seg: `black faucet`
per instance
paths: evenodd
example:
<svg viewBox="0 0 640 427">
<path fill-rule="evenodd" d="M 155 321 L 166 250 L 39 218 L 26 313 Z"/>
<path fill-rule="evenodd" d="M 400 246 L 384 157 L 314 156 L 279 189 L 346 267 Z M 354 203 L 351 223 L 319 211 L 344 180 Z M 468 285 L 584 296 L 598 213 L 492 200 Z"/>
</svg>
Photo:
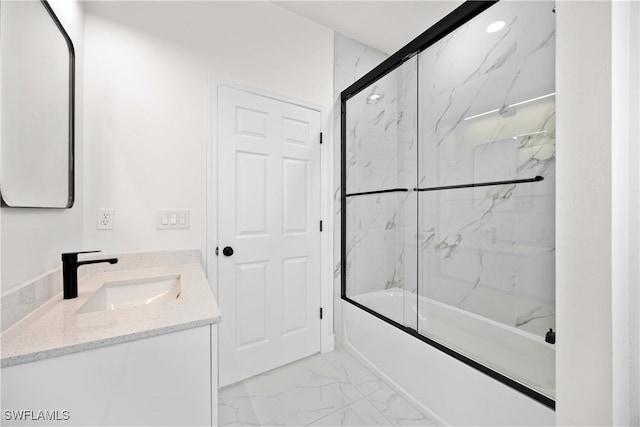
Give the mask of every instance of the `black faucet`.
<svg viewBox="0 0 640 427">
<path fill-rule="evenodd" d="M 63 299 L 69 299 L 76 298 L 78 294 L 77 272 L 77 268 L 82 265 L 100 263 L 105 263 L 114 264 L 118 262 L 118 258 L 100 259 L 94 260 L 78 261 L 78 254 L 93 253 L 101 252 L 100 251 L 93 251 L 71 252 L 62 254 L 63 272 Z"/>
</svg>

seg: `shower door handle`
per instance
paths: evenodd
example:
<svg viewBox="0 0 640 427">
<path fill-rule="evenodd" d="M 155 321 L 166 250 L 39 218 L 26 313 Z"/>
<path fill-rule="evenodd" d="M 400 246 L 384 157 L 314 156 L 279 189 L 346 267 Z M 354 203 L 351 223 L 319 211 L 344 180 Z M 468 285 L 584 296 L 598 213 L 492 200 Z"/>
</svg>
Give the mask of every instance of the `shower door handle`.
<svg viewBox="0 0 640 427">
<path fill-rule="evenodd" d="M 226 257 L 232 256 L 234 252 L 232 247 L 228 246 L 226 247 L 224 247 L 222 252 L 224 256 L 228 256 Z"/>
</svg>

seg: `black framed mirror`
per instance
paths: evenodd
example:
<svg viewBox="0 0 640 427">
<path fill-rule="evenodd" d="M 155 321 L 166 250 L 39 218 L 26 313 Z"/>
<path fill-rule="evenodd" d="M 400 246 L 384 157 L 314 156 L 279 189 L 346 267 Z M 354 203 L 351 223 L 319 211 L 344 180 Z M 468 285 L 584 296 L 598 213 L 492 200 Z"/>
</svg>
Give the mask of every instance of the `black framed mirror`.
<svg viewBox="0 0 640 427">
<path fill-rule="evenodd" d="M 47 1 L 0 1 L 0 95 L 1 105 L 0 194 L 3 207 L 71 209 L 74 202 L 74 122 L 75 53 L 72 40 Z"/>
</svg>

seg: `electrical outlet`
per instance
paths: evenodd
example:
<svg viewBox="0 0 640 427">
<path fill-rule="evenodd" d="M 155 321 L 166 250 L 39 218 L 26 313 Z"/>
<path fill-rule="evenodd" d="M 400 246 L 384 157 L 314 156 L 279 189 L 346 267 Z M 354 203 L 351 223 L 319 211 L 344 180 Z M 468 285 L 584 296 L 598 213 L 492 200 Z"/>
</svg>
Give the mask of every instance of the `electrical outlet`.
<svg viewBox="0 0 640 427">
<path fill-rule="evenodd" d="M 98 211 L 97 225 L 97 229 L 102 230 L 112 230 L 114 226 L 114 216 L 115 212 L 114 209 L 109 209 L 100 208 Z"/>
</svg>

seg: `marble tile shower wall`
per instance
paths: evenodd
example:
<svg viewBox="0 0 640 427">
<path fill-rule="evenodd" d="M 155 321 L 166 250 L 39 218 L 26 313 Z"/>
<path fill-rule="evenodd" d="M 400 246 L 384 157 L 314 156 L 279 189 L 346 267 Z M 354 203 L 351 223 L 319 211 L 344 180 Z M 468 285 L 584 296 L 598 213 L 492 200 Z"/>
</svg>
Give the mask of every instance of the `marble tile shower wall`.
<svg viewBox="0 0 640 427">
<path fill-rule="evenodd" d="M 555 216 L 555 19 L 553 2 L 502 2 L 447 36 L 349 100 L 347 123 L 347 193 L 397 188 L 432 187 L 543 177 L 541 182 L 415 193 L 388 193 L 348 198 L 347 251 L 348 296 L 398 287 L 421 295 L 539 335 L 555 325 Z M 355 56 L 341 55 L 350 41 L 336 39 L 336 82 L 348 75 L 354 80 L 355 75 L 343 72 L 359 64 Z M 495 33 L 486 32 L 487 25 L 503 19 L 506 27 Z M 336 251 L 336 287 L 339 291 L 339 246 Z M 336 172 L 336 204 L 339 208 L 339 168 Z M 344 88 L 353 81 L 349 80 L 335 88 Z M 339 117 L 336 113 L 336 128 L 339 132 Z M 340 230 L 337 210 L 336 231 Z M 414 217 L 419 208 L 417 225 Z"/>
<path fill-rule="evenodd" d="M 416 181 L 416 70 L 415 58 L 410 60 L 349 100 L 347 112 L 347 193 L 387 190 L 397 188 L 412 188 Z M 416 246 L 406 244 L 415 240 L 416 230 L 414 200 L 410 193 L 392 192 L 349 197 L 347 201 L 347 234 L 346 238 L 348 295 L 352 296 L 392 288 L 403 288 L 405 281 L 405 264 L 408 260 L 407 251 Z"/>
<path fill-rule="evenodd" d="M 402 65 L 356 95 L 348 101 L 347 122 L 347 193 L 354 193 L 414 186 L 416 177 L 416 130 L 417 92 L 416 57 L 407 61 Z"/>
<path fill-rule="evenodd" d="M 420 193 L 419 211 L 420 293 L 428 297 L 482 316 L 541 335 L 555 324 L 554 204 L 555 190 L 555 50 L 555 19 L 552 2 L 502 2 L 422 52 L 419 59 L 420 113 L 420 140 L 419 179 L 421 188 L 528 178 L 544 176 L 543 182 L 470 188 Z M 500 19 L 506 21 L 505 29 L 495 33 L 485 32 L 487 25 Z"/>
<path fill-rule="evenodd" d="M 342 338 L 341 334 L 342 326 L 340 304 L 341 280 L 341 198 L 341 171 L 340 102 L 340 95 L 343 90 L 363 76 L 388 57 L 383 53 L 348 37 L 336 32 L 334 36 L 334 127 L 334 208 L 334 307 L 334 325 L 337 346 L 341 346 Z"/>
</svg>

